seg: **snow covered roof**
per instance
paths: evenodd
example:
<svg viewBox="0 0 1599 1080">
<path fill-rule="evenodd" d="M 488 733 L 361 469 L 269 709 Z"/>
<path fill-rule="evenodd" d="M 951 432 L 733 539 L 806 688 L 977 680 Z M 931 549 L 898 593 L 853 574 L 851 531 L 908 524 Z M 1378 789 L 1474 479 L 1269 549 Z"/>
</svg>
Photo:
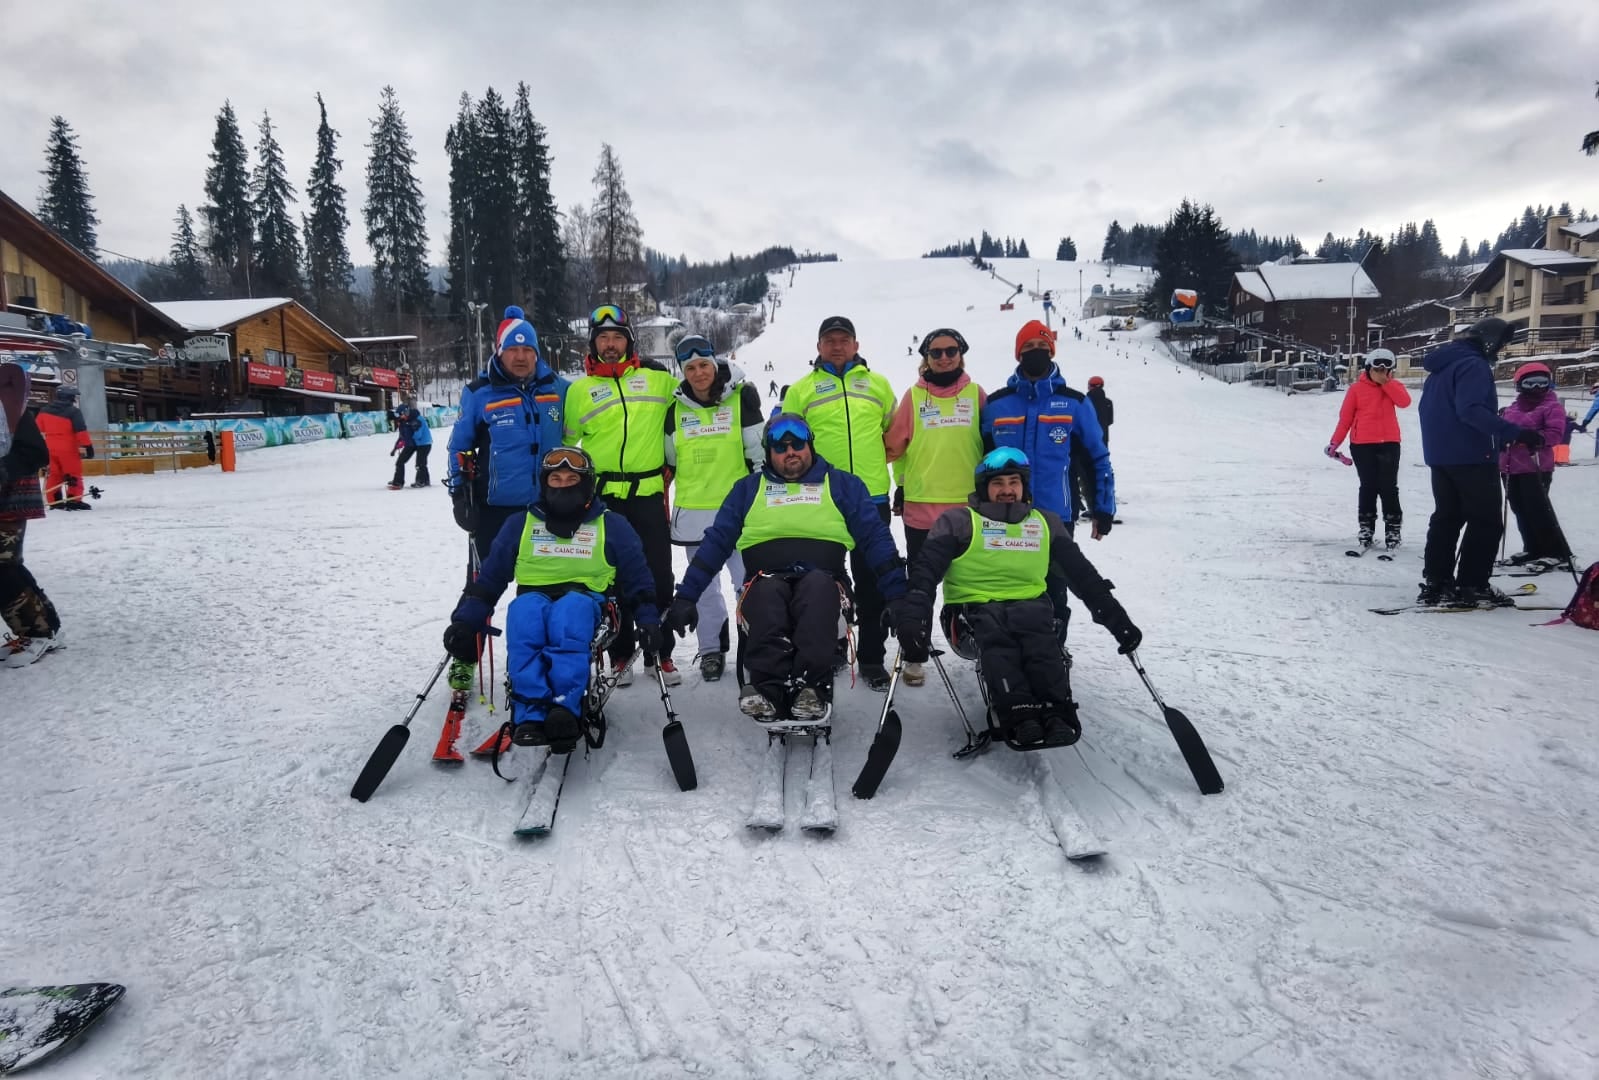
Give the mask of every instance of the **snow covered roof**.
<svg viewBox="0 0 1599 1080">
<path fill-rule="evenodd" d="M 1381 297 L 1379 290 L 1358 264 L 1338 263 L 1282 265 L 1277 263 L 1264 263 L 1256 271 L 1270 292 L 1270 299 L 1281 302 L 1320 299 L 1360 298 L 1373 299 Z"/>
<path fill-rule="evenodd" d="M 1490 289 L 1503 275 L 1503 270 L 1507 260 L 1513 260 L 1523 265 L 1553 274 L 1559 270 L 1599 265 L 1599 259 L 1574 255 L 1567 251 L 1536 248 L 1521 249 L 1506 249 L 1496 253 L 1491 261 L 1480 271 L 1457 296 L 1464 298 Z"/>
<path fill-rule="evenodd" d="M 1599 236 L 1599 220 L 1592 220 L 1572 223 L 1561 227 L 1561 232 L 1584 239 L 1593 239 Z"/>
<path fill-rule="evenodd" d="M 199 332 L 217 330 L 234 325 L 293 302 L 289 297 L 226 300 L 195 300 L 160 302 L 153 305 L 160 312 L 190 331 Z"/>
<path fill-rule="evenodd" d="M 1271 292 L 1266 286 L 1259 273 L 1254 271 L 1240 271 L 1235 276 L 1235 280 L 1239 288 L 1262 300 L 1269 302 L 1272 300 Z"/>
<path fill-rule="evenodd" d="M 1499 254 L 1527 265 L 1535 267 L 1547 267 L 1596 262 L 1594 258 L 1575 255 L 1562 249 L 1529 249 L 1504 249 Z"/>
<path fill-rule="evenodd" d="M 368 345 L 400 343 L 414 342 L 418 340 L 417 335 L 381 335 L 375 336 L 347 337 L 345 340 L 358 347 Z"/>
</svg>

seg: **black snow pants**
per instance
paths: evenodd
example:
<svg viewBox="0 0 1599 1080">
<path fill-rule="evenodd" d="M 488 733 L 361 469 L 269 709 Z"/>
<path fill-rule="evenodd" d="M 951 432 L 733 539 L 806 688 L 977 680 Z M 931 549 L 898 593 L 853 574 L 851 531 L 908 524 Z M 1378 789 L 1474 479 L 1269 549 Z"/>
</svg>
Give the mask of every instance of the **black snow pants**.
<svg viewBox="0 0 1599 1080">
<path fill-rule="evenodd" d="M 61 625 L 56 610 L 23 562 L 22 551 L 27 521 L 0 524 L 0 614 L 10 632 L 19 637 L 53 637 Z"/>
<path fill-rule="evenodd" d="M 605 496 L 606 506 L 626 519 L 640 538 L 647 564 L 655 583 L 655 600 L 658 610 L 664 613 L 671 603 L 674 587 L 670 525 L 664 493 L 627 497 Z M 612 662 L 626 661 L 636 648 L 636 634 L 631 612 L 626 612 L 619 632 L 609 651 Z M 647 653 L 644 658 L 647 664 L 655 665 L 656 657 Z"/>
<path fill-rule="evenodd" d="M 1525 551 L 1533 558 L 1566 558 L 1570 553 L 1566 540 L 1555 516 L 1549 498 L 1549 492 L 1553 473 L 1512 474 L 1505 477 L 1505 488 L 1510 510 L 1514 513 Z"/>
<path fill-rule="evenodd" d="M 1358 523 L 1362 528 L 1375 528 L 1378 500 L 1381 499 L 1384 526 L 1402 524 L 1402 515 L 1397 488 L 1400 459 L 1400 442 L 1379 443 L 1352 443 L 1350 449 L 1359 480 L 1357 509 Z"/>
<path fill-rule="evenodd" d="M 775 703 L 788 701 L 790 689 L 798 682 L 816 688 L 830 701 L 836 636 L 841 604 L 839 582 L 827 571 L 813 570 L 803 574 L 772 574 L 757 576 L 745 592 L 739 609 L 747 629 L 743 663 L 750 683 Z"/>
<path fill-rule="evenodd" d="M 854 594 L 857 616 L 857 656 L 859 663 L 882 665 L 885 658 L 887 633 L 882 621 L 885 601 L 878 587 L 876 574 L 872 571 L 861 546 L 850 552 L 850 568 L 855 590 Z M 886 502 L 876 506 L 883 524 L 888 525 L 891 519 L 891 508 Z M 836 627 L 831 636 L 836 640 Z"/>
<path fill-rule="evenodd" d="M 1430 583 L 1485 589 L 1489 584 L 1495 554 L 1502 532 L 1499 510 L 1500 488 L 1497 465 L 1487 464 L 1435 466 L 1430 469 L 1435 508 L 1430 518 L 1424 556 L 1424 576 Z M 1456 541 L 1459 545 L 1457 570 Z"/>
<path fill-rule="evenodd" d="M 419 485 L 430 485 L 430 477 L 428 469 L 428 457 L 432 448 L 430 444 L 421 446 L 407 445 L 401 450 L 396 462 L 392 484 L 398 486 L 404 484 L 404 472 L 406 464 L 414 455 L 416 459 L 415 482 Z"/>
<path fill-rule="evenodd" d="M 477 524 L 470 534 L 478 562 L 486 560 L 493 542 L 508 518 L 523 511 L 524 507 L 510 506 L 480 505 L 477 512 Z M 473 564 L 472 551 L 469 549 L 466 581 L 469 586 L 475 578 L 475 568 Z"/>
<path fill-rule="evenodd" d="M 1066 661 L 1055 631 L 1055 606 L 1046 595 L 1035 599 L 966 604 L 949 609 L 965 618 L 978 647 L 984 679 L 995 707 L 1001 709 L 1024 703 L 1069 703 L 1072 699 Z"/>
</svg>

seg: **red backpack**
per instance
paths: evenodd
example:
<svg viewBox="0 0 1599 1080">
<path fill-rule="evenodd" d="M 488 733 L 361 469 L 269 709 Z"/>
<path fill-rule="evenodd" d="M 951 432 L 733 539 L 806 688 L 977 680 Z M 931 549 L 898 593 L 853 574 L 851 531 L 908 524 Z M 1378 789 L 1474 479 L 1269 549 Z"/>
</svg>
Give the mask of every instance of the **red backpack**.
<svg viewBox="0 0 1599 1080">
<path fill-rule="evenodd" d="M 1544 625 L 1552 625 L 1569 622 L 1588 629 L 1599 630 L 1599 561 L 1588 567 L 1581 575 L 1575 595 L 1559 617 Z"/>
</svg>

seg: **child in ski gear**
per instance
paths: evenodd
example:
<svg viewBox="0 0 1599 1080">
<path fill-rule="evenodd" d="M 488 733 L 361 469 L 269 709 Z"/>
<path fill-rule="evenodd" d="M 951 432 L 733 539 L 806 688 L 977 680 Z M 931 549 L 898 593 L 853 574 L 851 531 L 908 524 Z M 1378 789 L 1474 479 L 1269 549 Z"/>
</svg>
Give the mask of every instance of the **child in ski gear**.
<svg viewBox="0 0 1599 1080">
<path fill-rule="evenodd" d="M 661 364 L 639 358 L 634 332 L 624 309 L 607 303 L 591 312 L 584 376 L 574 381 L 566 393 L 564 442 L 584 448 L 596 463 L 600 493 L 612 511 L 626 518 L 638 536 L 656 586 L 656 607 L 664 607 L 671 599 L 674 578 L 665 490 L 665 450 L 661 436 L 678 382 Z M 611 647 L 611 659 L 617 667 L 620 686 L 631 683 L 631 661 L 635 644 L 631 628 L 626 626 Z M 672 686 L 682 681 L 669 654 L 658 657 L 663 675 Z M 653 671 L 658 659 L 653 647 L 644 649 L 645 670 Z"/>
<path fill-rule="evenodd" d="M 980 418 L 986 395 L 965 370 L 964 359 L 969 347 L 962 335 L 954 329 L 944 328 L 932 330 L 921 339 L 919 379 L 901 399 L 884 440 L 897 485 L 892 512 L 903 517 L 908 563 L 915 559 L 936 519 L 946 510 L 964 505 L 969 486 L 965 480 L 983 454 Z M 912 686 L 922 685 L 926 678 L 920 661 L 904 662 L 902 680 Z"/>
<path fill-rule="evenodd" d="M 19 415 L 13 429 L 10 449 L 0 461 L 0 615 L 8 631 L 4 643 L 0 645 L 0 661 L 11 667 L 30 664 L 61 645 L 60 620 L 54 607 L 22 560 L 27 521 L 46 517 L 46 508 L 38 474 L 50 464 L 50 451 L 38 427 L 35 409 L 27 409 Z"/>
<path fill-rule="evenodd" d="M 595 467 L 586 453 L 574 448 L 555 448 L 540 459 L 538 499 L 524 512 L 509 516 L 482 563 L 477 580 L 465 588 L 444 634 L 444 647 L 456 660 L 473 660 L 501 594 L 514 579 L 518 589 L 506 617 L 507 676 L 511 687 L 512 741 L 519 745 L 548 745 L 553 753 L 570 753 L 581 733 L 582 699 L 588 685 L 592 647 L 608 595 L 618 600 L 623 625 L 636 621 L 642 637 L 652 646 L 660 636 L 654 588 L 637 534 L 620 514 L 610 510 L 596 493 Z"/>
<path fill-rule="evenodd" d="M 400 405 L 392 413 L 398 435 L 396 447 L 400 452 L 389 488 L 396 489 L 403 487 L 405 464 L 415 455 L 416 463 L 414 488 L 430 486 L 428 459 L 432 443 L 431 430 L 418 409 L 413 405 Z"/>
<path fill-rule="evenodd" d="M 899 632 L 906 657 L 925 656 L 930 646 L 934 593 L 942 582 L 946 634 L 954 634 L 957 618 L 970 627 L 980 652 L 983 675 L 1000 723 L 1010 739 L 1021 744 L 1065 745 L 1075 741 L 1080 733 L 1064 653 L 1057 637 L 1047 579 L 1056 575 L 1088 606 L 1094 621 L 1109 629 L 1124 654 L 1137 648 L 1143 637 L 1057 515 L 1032 504 L 1029 460 L 1017 450 L 1003 447 L 986 455 L 974 469 L 974 488 L 965 507 L 950 509 L 937 520 L 919 557 L 910 565 L 907 601 Z"/>
<path fill-rule="evenodd" d="M 1505 606 L 1512 602 L 1489 583 L 1496 548 L 1501 535 L 1496 444 L 1515 441 L 1533 449 L 1543 445 L 1543 435 L 1500 418 L 1491 365 L 1514 332 L 1504 320 L 1489 316 L 1427 354 L 1422 364 L 1428 373 L 1419 407 L 1425 463 L 1430 467 L 1435 507 L 1429 523 L 1418 604 L 1429 605 L 1449 600 L 1468 605 Z"/>
<path fill-rule="evenodd" d="M 764 721 L 784 715 L 803 721 L 823 719 L 830 706 L 841 589 L 847 587 L 846 553 L 853 553 L 889 603 L 883 621 L 891 627 L 905 591 L 904 568 L 891 535 L 863 480 L 831 465 L 816 452 L 813 429 L 801 416 L 784 412 L 768 423 L 763 438 L 763 470 L 735 482 L 679 585 L 664 622 L 665 629 L 683 634 L 696 626 L 698 600 L 733 552 L 742 555 L 745 576 L 738 609 L 748 640 L 744 661 L 750 680 L 740 691 L 740 710 Z"/>
<path fill-rule="evenodd" d="M 1570 552 L 1550 505 L 1549 492 L 1554 470 L 1554 446 L 1560 442 L 1566 428 L 1566 414 L 1553 385 L 1553 373 L 1545 363 L 1535 361 L 1520 366 L 1513 377 L 1518 397 L 1501 412 L 1504 420 L 1541 436 L 1543 444 L 1535 447 L 1519 442 L 1508 442 L 1500 451 L 1499 466 L 1510 510 L 1514 513 L 1524 550 L 1509 561 L 1522 564 L 1538 564 L 1540 569 L 1564 568 Z"/>
<path fill-rule="evenodd" d="M 685 547 L 688 558 L 692 560 L 732 485 L 758 468 L 764 456 L 761 441 L 764 417 L 758 392 L 738 367 L 718 358 L 711 343 L 700 335 L 688 335 L 677 344 L 674 355 L 684 376 L 666 417 L 665 458 L 673 489 L 671 525 L 671 543 Z M 730 639 L 726 608 L 719 581 L 714 581 L 700 596 L 698 607 L 698 640 L 701 674 L 706 681 L 717 681 L 723 672 Z M 726 563 L 736 589 L 743 581 L 743 564 L 735 551 Z M 667 682 L 681 682 L 674 671 Z"/>
<path fill-rule="evenodd" d="M 68 510 L 87 510 L 92 508 L 82 498 L 84 492 L 82 458 L 94 458 L 94 448 L 82 413 L 77 403 L 81 392 L 74 386 L 64 385 L 56 388 L 53 401 L 39 410 L 35 421 L 49 449 L 49 474 L 45 488 L 48 504 L 54 508 Z"/>
<path fill-rule="evenodd" d="M 1358 543 L 1364 548 L 1373 544 L 1379 496 L 1385 525 L 1385 546 L 1391 550 L 1401 542 L 1402 514 L 1398 496 L 1398 472 L 1400 460 L 1400 431 L 1396 410 L 1409 407 L 1411 400 L 1408 390 L 1395 376 L 1396 358 L 1391 350 L 1379 348 L 1367 353 L 1361 375 L 1346 389 L 1337 424 L 1325 452 L 1335 458 L 1345 437 L 1349 437 L 1351 453 L 1359 479 L 1357 507 Z"/>
<path fill-rule="evenodd" d="M 891 423 L 897 400 L 886 377 L 869 369 L 859 352 L 855 326 L 846 316 L 830 316 L 820 324 L 813 368 L 784 391 L 782 412 L 800 415 L 815 432 L 816 453 L 837 468 L 861 478 L 885 527 L 890 520 L 890 475 L 884 436 Z M 884 664 L 886 634 L 881 621 L 885 602 L 877 590 L 876 576 L 864 562 L 861 548 L 851 554 L 851 571 L 856 584 L 860 618 L 857 646 L 861 673 L 871 688 L 886 692 L 890 679 Z"/>
</svg>

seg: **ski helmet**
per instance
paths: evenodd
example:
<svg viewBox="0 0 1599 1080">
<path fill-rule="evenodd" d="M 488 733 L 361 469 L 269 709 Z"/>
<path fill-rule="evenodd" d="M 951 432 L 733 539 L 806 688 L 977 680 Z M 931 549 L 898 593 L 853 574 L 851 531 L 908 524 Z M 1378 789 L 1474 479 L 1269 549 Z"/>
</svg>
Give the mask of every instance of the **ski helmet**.
<svg viewBox="0 0 1599 1080">
<path fill-rule="evenodd" d="M 1515 330 L 1504 320 L 1497 317 L 1488 317 L 1478 321 L 1456 335 L 1456 340 L 1467 340 L 1476 342 L 1487 359 L 1491 362 L 1497 359 L 1497 354 L 1514 336 Z"/>
<path fill-rule="evenodd" d="M 591 458 L 581 449 L 563 446 L 554 448 L 543 455 L 539 467 L 540 498 L 548 501 L 549 493 L 569 489 L 552 489 L 548 483 L 550 475 L 557 471 L 575 472 L 579 477 L 579 484 L 575 486 L 583 495 L 582 507 L 586 508 L 593 500 L 596 489 L 596 471 Z"/>
<path fill-rule="evenodd" d="M 765 459 L 768 464 L 772 464 L 773 450 L 783 443 L 802 442 L 815 455 L 814 434 L 808 422 L 799 414 L 779 412 L 771 417 L 763 431 L 762 445 L 765 450 Z"/>
<path fill-rule="evenodd" d="M 54 400 L 62 402 L 71 402 L 80 396 L 80 391 L 76 386 L 68 385 L 63 385 L 56 388 L 54 395 Z"/>
<path fill-rule="evenodd" d="M 623 333 L 628 342 L 628 353 L 633 354 L 636 350 L 636 339 L 626 312 L 620 306 L 613 304 L 606 304 L 593 309 L 589 319 L 589 353 L 593 354 L 595 340 L 600 332 L 607 330 L 615 330 Z"/>
<path fill-rule="evenodd" d="M 1363 366 L 1368 369 L 1385 370 L 1393 370 L 1396 366 L 1397 360 L 1395 355 L 1391 350 L 1384 348 L 1377 348 L 1369 351 L 1364 357 Z"/>
<path fill-rule="evenodd" d="M 1514 385 L 1518 391 L 1535 390 L 1545 390 L 1554 384 L 1552 371 L 1545 363 L 1534 361 L 1523 365 L 1516 370 L 1514 377 Z"/>
<path fill-rule="evenodd" d="M 980 460 L 974 471 L 976 495 L 979 501 L 988 501 L 988 483 L 997 476 L 1014 475 L 1021 477 L 1023 486 L 1023 500 L 1032 502 L 1030 462 L 1022 451 L 1009 447 L 1001 447 L 990 452 Z"/>
</svg>

